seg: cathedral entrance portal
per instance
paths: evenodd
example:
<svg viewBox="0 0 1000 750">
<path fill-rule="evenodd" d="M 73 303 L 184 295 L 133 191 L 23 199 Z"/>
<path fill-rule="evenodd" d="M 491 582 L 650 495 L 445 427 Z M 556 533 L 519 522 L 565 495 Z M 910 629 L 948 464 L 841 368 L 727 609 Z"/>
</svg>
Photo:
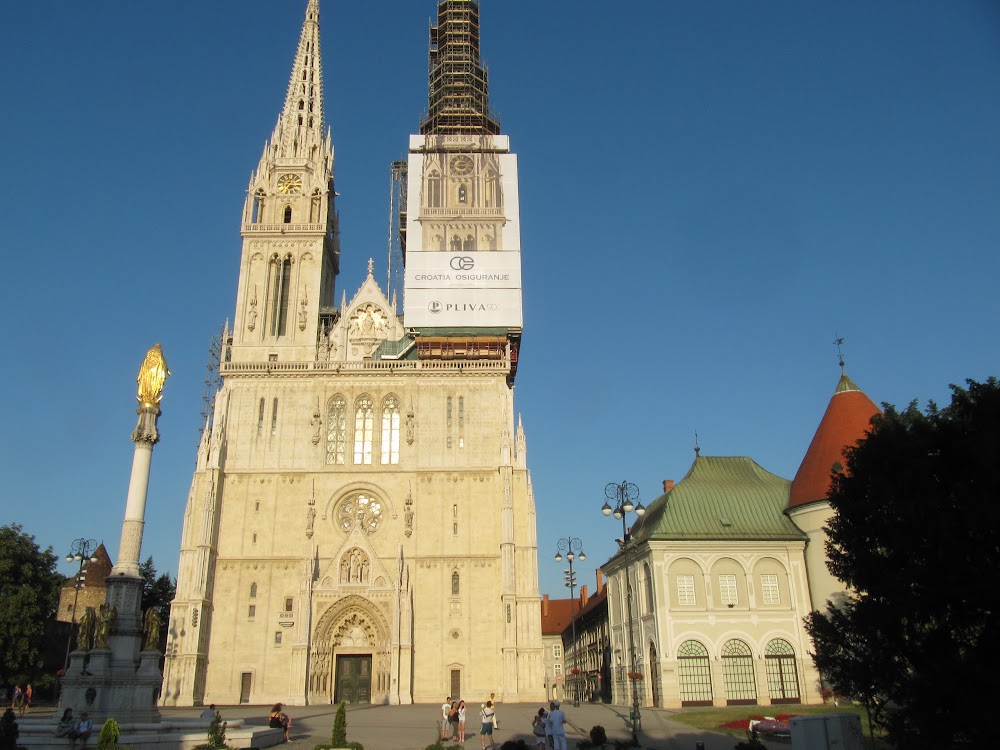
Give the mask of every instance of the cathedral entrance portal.
<svg viewBox="0 0 1000 750">
<path fill-rule="evenodd" d="M 338 704 L 342 702 L 350 704 L 371 702 L 371 675 L 372 657 L 368 655 L 337 655 L 336 680 L 333 703 Z"/>
<path fill-rule="evenodd" d="M 361 595 L 349 595 L 332 603 L 320 617 L 313 634 L 309 688 L 311 700 L 316 702 L 345 703 L 387 703 L 389 698 L 390 678 L 390 644 L 388 623 L 382 609 Z"/>
</svg>

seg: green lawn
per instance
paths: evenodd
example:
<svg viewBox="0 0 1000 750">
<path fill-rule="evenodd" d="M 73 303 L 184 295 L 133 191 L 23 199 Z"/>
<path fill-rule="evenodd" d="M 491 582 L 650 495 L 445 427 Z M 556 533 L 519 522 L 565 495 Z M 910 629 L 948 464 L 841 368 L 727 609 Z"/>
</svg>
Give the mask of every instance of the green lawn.
<svg viewBox="0 0 1000 750">
<path fill-rule="evenodd" d="M 701 729 L 714 731 L 731 735 L 735 737 L 744 738 L 746 733 L 740 729 L 726 728 L 719 726 L 726 723 L 755 716 L 797 715 L 810 715 L 843 712 L 857 713 L 860 717 L 867 749 L 869 745 L 869 728 L 866 715 L 862 707 L 843 703 L 838 707 L 831 703 L 819 705 L 798 705 L 738 706 L 724 707 L 684 708 L 671 715 L 670 719 Z M 876 750 L 882 750 L 890 747 L 876 736 Z"/>
</svg>

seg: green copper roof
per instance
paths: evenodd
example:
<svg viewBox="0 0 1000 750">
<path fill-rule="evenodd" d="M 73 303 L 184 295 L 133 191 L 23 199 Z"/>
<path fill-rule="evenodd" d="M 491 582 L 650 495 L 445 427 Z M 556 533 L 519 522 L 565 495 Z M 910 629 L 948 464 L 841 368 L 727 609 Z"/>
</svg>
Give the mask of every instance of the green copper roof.
<svg viewBox="0 0 1000 750">
<path fill-rule="evenodd" d="M 839 393 L 851 391 L 860 391 L 860 388 L 843 372 L 838 384 L 835 393 Z"/>
<path fill-rule="evenodd" d="M 765 470 L 748 457 L 706 457 L 698 456 L 685 477 L 671 490 L 654 501 L 633 528 L 633 538 L 638 542 L 653 540 L 803 540 L 807 537 L 782 513 L 787 505 L 791 482 Z"/>
</svg>

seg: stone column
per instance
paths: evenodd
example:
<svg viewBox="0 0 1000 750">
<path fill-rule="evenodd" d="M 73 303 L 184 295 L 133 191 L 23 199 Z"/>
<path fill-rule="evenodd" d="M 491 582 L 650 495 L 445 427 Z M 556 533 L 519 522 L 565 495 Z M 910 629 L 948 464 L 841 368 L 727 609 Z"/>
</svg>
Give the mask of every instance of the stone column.
<svg viewBox="0 0 1000 750">
<path fill-rule="evenodd" d="M 153 447 L 159 439 L 156 423 L 160 410 L 156 404 L 142 403 L 137 411 L 139 419 L 131 437 L 135 444 L 132 467 L 117 562 L 112 571 L 113 576 L 139 577 L 140 552 L 144 525 L 144 517 Z"/>
</svg>

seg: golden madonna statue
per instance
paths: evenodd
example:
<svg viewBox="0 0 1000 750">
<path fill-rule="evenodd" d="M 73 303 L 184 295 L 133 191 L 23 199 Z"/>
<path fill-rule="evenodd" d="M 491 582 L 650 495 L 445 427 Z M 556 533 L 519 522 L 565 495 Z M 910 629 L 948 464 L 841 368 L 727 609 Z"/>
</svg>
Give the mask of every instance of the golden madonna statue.
<svg viewBox="0 0 1000 750">
<path fill-rule="evenodd" d="M 155 344 L 146 354 L 137 377 L 138 389 L 137 400 L 142 404 L 156 405 L 161 401 L 163 387 L 166 377 L 171 374 L 167 366 L 160 344 Z"/>
</svg>

